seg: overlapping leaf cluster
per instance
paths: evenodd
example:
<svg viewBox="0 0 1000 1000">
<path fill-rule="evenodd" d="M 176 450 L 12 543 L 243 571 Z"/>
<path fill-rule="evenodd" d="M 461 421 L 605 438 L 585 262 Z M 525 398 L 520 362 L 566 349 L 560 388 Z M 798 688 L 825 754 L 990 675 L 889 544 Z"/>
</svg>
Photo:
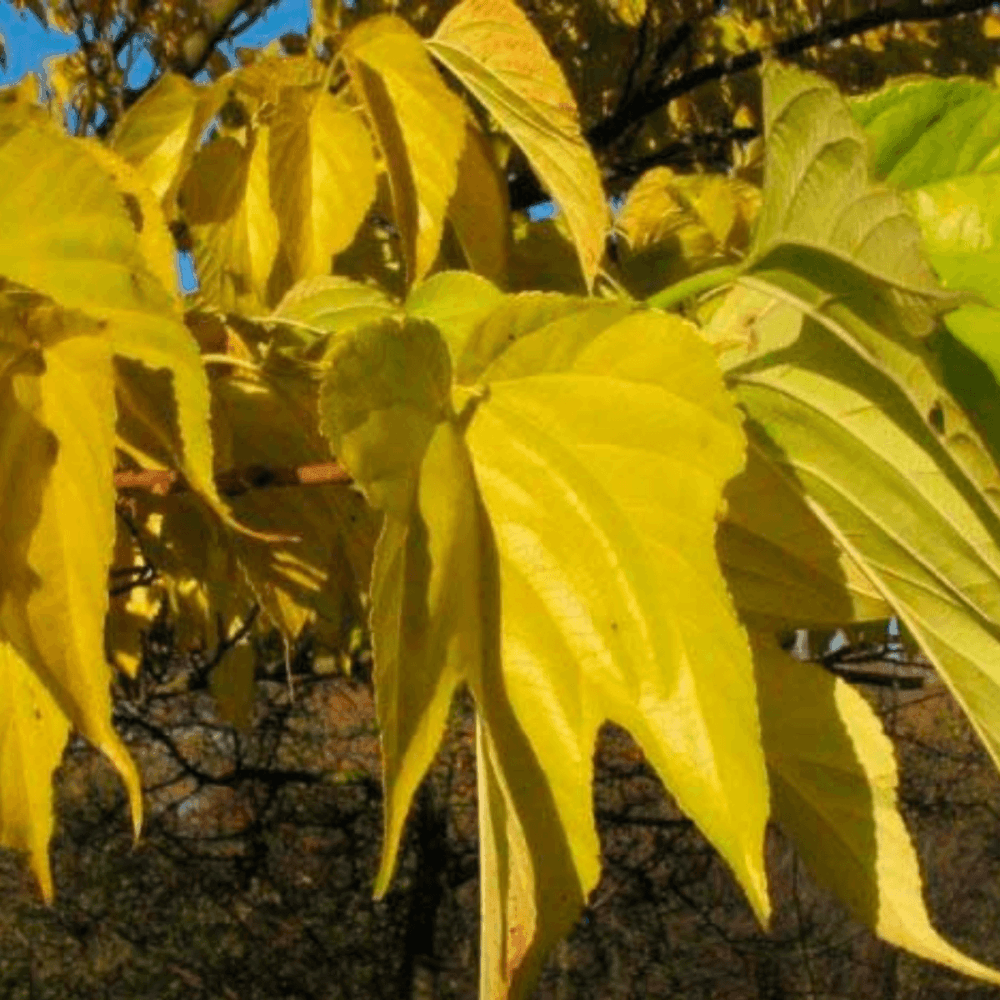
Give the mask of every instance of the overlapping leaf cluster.
<svg viewBox="0 0 1000 1000">
<path fill-rule="evenodd" d="M 335 37 L 334 59 L 267 56 L 201 87 L 168 75 L 123 118 L 107 145 L 65 137 L 24 84 L 0 99 L 0 257 L 0 467 L 4 565 L 0 585 L 0 842 L 25 851 L 50 898 L 51 777 L 72 728 L 106 751 L 122 773 L 140 826 L 139 775 L 110 723 L 108 658 L 129 672 L 139 668 L 137 636 L 167 603 L 195 646 L 230 642 L 254 606 L 291 641 L 308 623 L 334 645 L 363 613 L 372 634 L 385 790 L 385 845 L 375 892 L 388 890 L 411 800 L 437 752 L 455 690 L 464 685 L 475 698 L 482 881 L 482 996 L 527 996 L 549 949 L 572 928 L 601 871 L 591 800 L 594 739 L 606 719 L 628 728 L 677 802 L 725 858 L 764 924 L 770 911 L 763 847 L 767 820 L 779 821 L 820 878 L 887 941 L 996 983 L 1000 975 L 955 950 L 936 934 L 924 909 L 917 859 L 897 809 L 893 750 L 869 705 L 843 682 L 782 652 L 775 636 L 790 626 L 829 627 L 899 614 L 1000 761 L 997 643 L 1000 638 L 1000 482 L 989 370 L 973 385 L 955 362 L 963 346 L 995 366 L 992 261 L 997 93 L 985 85 L 918 79 L 849 103 L 818 77 L 771 62 L 764 72 L 766 148 L 763 192 L 744 181 L 651 171 L 637 181 L 615 225 L 628 247 L 617 273 L 633 295 L 566 294 L 569 280 L 591 294 L 602 269 L 610 215 L 569 87 L 529 21 L 509 0 L 462 0 L 426 40 L 391 15 L 364 21 Z M 550 234 L 575 254 L 532 289 L 507 202 L 497 140 L 516 144 L 563 211 Z M 245 644 L 215 680 L 223 708 L 246 725 L 253 673 Z M 174 472 L 188 489 L 116 500 L 115 471 Z M 170 232 L 190 246 L 200 284 L 196 297 L 178 295 Z M 108 600 L 108 573 L 150 562 L 160 577 Z M 944 161 L 915 139 L 938 126 L 966 137 Z M 354 481 L 262 489 L 332 467 Z"/>
</svg>

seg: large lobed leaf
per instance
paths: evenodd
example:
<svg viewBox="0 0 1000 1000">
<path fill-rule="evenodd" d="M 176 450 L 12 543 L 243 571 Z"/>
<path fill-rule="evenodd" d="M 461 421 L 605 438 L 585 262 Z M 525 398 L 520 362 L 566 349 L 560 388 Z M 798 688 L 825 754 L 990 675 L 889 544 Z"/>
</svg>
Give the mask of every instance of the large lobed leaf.
<svg viewBox="0 0 1000 1000">
<path fill-rule="evenodd" d="M 762 854 L 767 792 L 747 640 L 737 623 L 712 547 L 721 487 L 742 463 L 741 425 L 709 352 L 684 321 L 618 304 L 539 294 L 512 296 L 490 306 L 482 278 L 444 273 L 413 293 L 410 319 L 388 318 L 333 337 L 320 409 L 332 448 L 385 517 L 373 568 L 371 619 L 386 791 L 386 844 L 376 890 L 386 892 L 411 798 L 438 748 L 454 688 L 467 683 L 476 700 L 483 877 L 482 996 L 526 996 L 548 949 L 568 931 L 599 875 L 599 848 L 591 812 L 592 754 L 598 727 L 610 718 L 632 731 L 667 786 L 730 863 L 764 922 L 769 910 Z"/>
</svg>

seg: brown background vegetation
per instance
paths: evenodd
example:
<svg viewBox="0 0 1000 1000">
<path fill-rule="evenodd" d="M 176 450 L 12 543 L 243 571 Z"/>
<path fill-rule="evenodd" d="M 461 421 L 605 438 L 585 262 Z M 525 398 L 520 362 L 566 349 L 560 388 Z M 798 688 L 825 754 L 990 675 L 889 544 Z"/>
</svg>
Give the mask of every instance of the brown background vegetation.
<svg viewBox="0 0 1000 1000">
<path fill-rule="evenodd" d="M 124 793 L 104 759 L 81 743 L 74 743 L 59 774 L 59 828 L 52 853 L 58 894 L 54 907 L 42 906 L 23 861 L 6 852 L 0 858 L 0 998 L 7 1000 L 155 1000 L 335 1000 L 339 998 L 476 997 L 479 896 L 472 703 L 465 697 L 455 704 L 445 745 L 412 810 L 398 872 L 384 901 L 370 898 L 381 840 L 381 793 L 373 695 L 363 651 L 345 677 L 303 644 L 293 661 L 291 693 L 280 649 L 260 649 L 259 690 L 252 730 L 243 736 L 217 718 L 209 693 L 199 688 L 197 659 L 154 646 L 142 682 L 121 689 L 116 717 L 143 769 L 148 814 L 144 838 L 133 847 Z M 771 935 L 761 931 L 734 880 L 707 843 L 676 808 L 626 732 L 608 724 L 598 745 L 594 805 L 603 847 L 604 875 L 579 925 L 551 958 L 535 994 L 540 1000 L 652 998 L 758 1000 L 857 998 L 863 1000 L 986 1000 L 999 991 L 886 947 L 849 918 L 829 893 L 817 887 L 777 829 L 767 845 L 776 917 Z M 1000 831 L 995 770 L 942 685 L 931 674 L 919 689 L 863 685 L 897 744 L 902 765 L 901 802 L 927 877 L 927 897 L 939 927 L 959 948 L 1000 965 Z"/>
</svg>

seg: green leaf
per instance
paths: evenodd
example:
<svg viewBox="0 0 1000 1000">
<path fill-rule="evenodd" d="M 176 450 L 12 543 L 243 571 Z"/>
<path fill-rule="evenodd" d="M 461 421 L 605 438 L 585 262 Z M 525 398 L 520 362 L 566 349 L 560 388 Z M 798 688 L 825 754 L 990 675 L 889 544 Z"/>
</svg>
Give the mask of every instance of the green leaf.
<svg viewBox="0 0 1000 1000">
<path fill-rule="evenodd" d="M 351 76 L 352 85 L 362 100 L 380 146 L 389 176 L 397 224 L 401 234 L 409 284 L 424 278 L 437 258 L 448 204 L 456 188 L 458 165 L 466 137 L 465 109 L 461 101 L 449 90 L 426 53 L 420 36 L 402 19 L 387 14 L 360 22 L 345 38 L 341 50 Z"/>
<path fill-rule="evenodd" d="M 724 391 L 710 350 L 684 321 L 613 304 L 529 294 L 511 298 L 478 325 L 471 296 L 467 316 L 445 319 L 449 344 L 426 322 L 387 320 L 339 337 L 332 343 L 321 405 L 324 432 L 374 505 L 386 513 L 373 568 L 372 622 L 386 787 L 386 845 L 376 891 L 386 891 L 411 797 L 437 750 L 455 686 L 469 684 L 479 713 L 480 807 L 484 890 L 481 988 L 484 996 L 526 996 L 548 949 L 569 930 L 599 875 L 599 848 L 592 816 L 592 755 L 598 727 L 609 718 L 631 730 L 671 792 L 732 866 L 763 921 L 769 913 L 762 851 L 768 797 L 749 650 L 714 555 L 715 520 L 723 483 L 742 465 L 740 418 Z M 448 351 L 458 360 L 451 390 Z"/>
<path fill-rule="evenodd" d="M 934 352 L 911 333 L 926 332 L 944 300 L 932 287 L 916 284 L 911 221 L 900 253 L 887 241 L 895 225 L 911 218 L 902 210 L 894 224 L 881 194 L 870 201 L 872 243 L 843 241 L 864 203 L 864 140 L 826 84 L 807 75 L 770 66 L 764 75 L 769 157 L 757 250 L 707 331 L 747 417 L 752 491 L 734 482 L 730 518 L 746 532 L 722 537 L 722 559 L 745 573 L 734 575 L 734 596 L 749 623 L 760 614 L 765 634 L 780 620 L 780 594 L 786 590 L 788 615 L 795 615 L 799 589 L 810 615 L 842 608 L 851 616 L 882 612 L 863 592 L 874 590 L 894 611 L 935 665 L 996 761 L 1000 762 L 999 674 L 1000 650 L 1000 473 L 982 440 L 943 383 Z M 884 789 L 895 787 L 895 775 L 875 780 L 889 753 L 859 706 L 839 702 L 841 721 L 805 719 L 811 745 L 820 726 L 845 727 L 856 747 L 844 747 L 838 769 L 856 759 L 854 784 L 863 805 L 845 813 L 844 793 L 822 795 L 829 771 L 806 788 L 803 769 L 775 773 L 775 805 L 820 871 L 855 911 L 887 939 L 968 973 L 996 981 L 996 973 L 965 958 L 936 936 L 926 916 L 905 835 Z M 825 565 L 797 566 L 764 586 L 745 577 L 754 556 L 772 546 L 775 565 L 798 529 L 815 550 L 818 523 L 828 534 Z M 813 514 L 778 526 L 767 513 L 795 491 Z M 765 739 L 787 751 L 794 730 L 782 733 L 772 710 Z M 878 248 L 884 259 L 876 269 L 871 253 Z"/>
<path fill-rule="evenodd" d="M 528 18 L 511 0 L 463 0 L 449 12 L 426 45 L 431 54 L 451 70 L 521 148 L 538 177 L 565 214 L 578 253 L 587 290 L 591 289 L 604 253 L 609 214 L 596 161 L 581 132 L 576 102 L 561 70 Z"/>
<path fill-rule="evenodd" d="M 917 855 L 897 807 L 898 776 L 893 747 L 873 709 L 856 690 L 815 665 L 798 662 L 779 649 L 773 640 L 755 636 L 755 667 L 761 707 L 761 723 L 772 792 L 774 818 L 786 831 L 816 878 L 843 899 L 854 917 L 873 929 L 884 940 L 921 957 L 993 983 L 1000 983 L 999 972 L 967 957 L 940 937 L 927 916 Z"/>
<path fill-rule="evenodd" d="M 943 79 L 919 75 L 890 81 L 876 92 L 848 97 L 848 107 L 867 137 L 870 149 L 870 164 L 873 175 L 902 190 L 910 190 L 938 182 L 1000 172 L 1000 102 L 996 88 L 985 82 L 968 78 Z"/>
<path fill-rule="evenodd" d="M 921 228 L 930 260 L 946 288 L 975 292 L 980 304 L 967 304 L 947 314 L 944 323 L 958 341 L 985 361 L 996 379 L 1000 374 L 1000 136 L 1000 95 L 994 86 L 969 79 L 942 80 L 931 77 L 914 77 L 900 83 L 891 83 L 874 94 L 852 99 L 849 107 L 868 135 L 874 173 L 901 190 Z M 935 342 L 948 386 L 973 414 L 996 454 L 1000 454 L 1000 427 L 995 412 L 996 385 L 974 376 L 968 354 L 945 335 Z"/>
<path fill-rule="evenodd" d="M 764 196 L 750 253 L 750 266 L 780 245 L 790 243 L 821 250 L 856 266 L 874 279 L 899 313 L 908 332 L 924 337 L 933 331 L 935 315 L 958 303 L 955 294 L 942 291 L 922 253 L 920 230 L 897 193 L 869 182 L 867 138 L 834 85 L 817 75 L 768 60 L 763 73 L 766 146 Z"/>
</svg>

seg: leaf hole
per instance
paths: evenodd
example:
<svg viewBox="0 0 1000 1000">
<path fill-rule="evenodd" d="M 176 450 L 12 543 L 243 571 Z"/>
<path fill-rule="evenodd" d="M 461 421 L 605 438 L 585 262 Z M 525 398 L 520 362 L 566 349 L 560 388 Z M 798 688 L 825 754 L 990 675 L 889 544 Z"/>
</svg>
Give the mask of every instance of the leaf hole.
<svg viewBox="0 0 1000 1000">
<path fill-rule="evenodd" d="M 144 219 L 140 203 L 134 194 L 126 192 L 122 196 L 125 207 L 128 212 L 132 223 L 137 233 L 142 233 L 144 225 Z"/>
<path fill-rule="evenodd" d="M 940 402 L 936 402 L 928 414 L 928 419 L 935 432 L 939 434 L 943 434 L 945 429 L 944 412 Z"/>
</svg>

